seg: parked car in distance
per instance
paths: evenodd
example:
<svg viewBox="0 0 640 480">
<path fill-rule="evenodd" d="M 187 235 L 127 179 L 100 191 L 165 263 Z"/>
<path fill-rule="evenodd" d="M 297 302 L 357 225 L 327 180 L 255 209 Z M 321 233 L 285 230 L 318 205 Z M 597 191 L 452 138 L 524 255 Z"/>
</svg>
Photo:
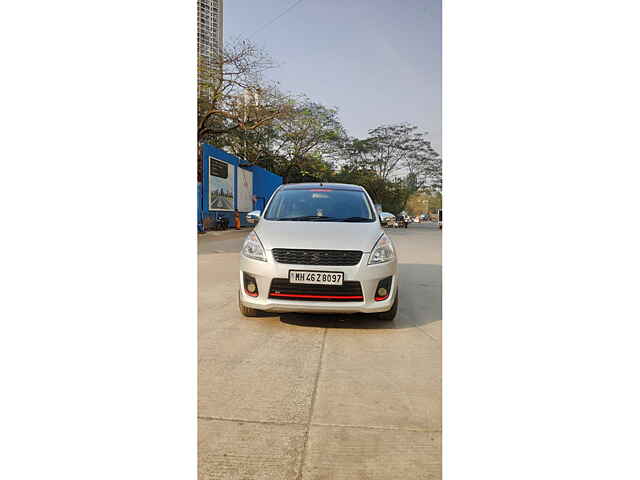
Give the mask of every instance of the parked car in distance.
<svg viewBox="0 0 640 480">
<path fill-rule="evenodd" d="M 241 250 L 239 274 L 239 310 L 245 316 L 256 316 L 261 311 L 278 312 L 337 313 L 373 313 L 383 320 L 394 320 L 398 307 L 398 276 L 396 250 L 390 238 L 384 233 L 380 219 L 366 190 L 360 186 L 346 184 L 306 183 L 281 185 L 274 193 L 263 212 L 255 211 L 248 214 L 246 219 L 256 227 L 247 237 Z"/>
<path fill-rule="evenodd" d="M 388 212 L 381 212 L 380 215 L 381 222 L 383 226 L 394 226 L 395 220 L 395 215 L 392 214 Z"/>
</svg>

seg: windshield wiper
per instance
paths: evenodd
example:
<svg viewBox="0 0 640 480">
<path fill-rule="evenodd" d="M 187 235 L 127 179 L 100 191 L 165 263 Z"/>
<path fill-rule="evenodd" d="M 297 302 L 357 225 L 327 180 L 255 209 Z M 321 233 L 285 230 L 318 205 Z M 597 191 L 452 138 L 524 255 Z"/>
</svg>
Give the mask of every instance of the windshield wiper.
<svg viewBox="0 0 640 480">
<path fill-rule="evenodd" d="M 290 217 L 286 218 L 279 218 L 276 220 L 281 221 L 307 221 L 328 220 L 333 220 L 334 218 L 335 217 L 323 216 L 313 215 L 309 215 L 307 216 Z"/>
<path fill-rule="evenodd" d="M 351 217 L 343 218 L 336 219 L 336 221 L 349 222 L 371 222 L 372 220 L 371 218 L 355 216 Z"/>
</svg>

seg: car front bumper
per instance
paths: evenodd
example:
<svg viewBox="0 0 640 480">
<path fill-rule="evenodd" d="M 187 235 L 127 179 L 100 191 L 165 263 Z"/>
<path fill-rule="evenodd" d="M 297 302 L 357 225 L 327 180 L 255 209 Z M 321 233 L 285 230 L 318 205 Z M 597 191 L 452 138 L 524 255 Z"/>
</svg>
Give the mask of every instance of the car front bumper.
<svg viewBox="0 0 640 480">
<path fill-rule="evenodd" d="M 390 310 L 396 298 L 398 281 L 396 260 L 382 264 L 368 265 L 369 253 L 364 253 L 359 263 L 353 266 L 338 266 L 294 265 L 277 263 L 272 256 L 271 251 L 267 251 L 268 262 L 250 259 L 240 254 L 240 270 L 239 274 L 240 296 L 241 303 L 247 307 L 276 313 L 292 312 L 309 313 L 371 313 L 384 312 Z M 363 296 L 363 301 L 332 301 L 294 300 L 274 298 L 268 298 L 272 279 L 277 278 L 289 279 L 289 270 L 330 271 L 344 272 L 344 281 L 358 281 L 361 285 Z M 391 294 L 384 300 L 378 302 L 374 299 L 379 280 L 392 276 Z M 253 297 L 247 294 L 243 287 L 243 271 L 255 278 L 258 288 L 258 297 Z"/>
</svg>

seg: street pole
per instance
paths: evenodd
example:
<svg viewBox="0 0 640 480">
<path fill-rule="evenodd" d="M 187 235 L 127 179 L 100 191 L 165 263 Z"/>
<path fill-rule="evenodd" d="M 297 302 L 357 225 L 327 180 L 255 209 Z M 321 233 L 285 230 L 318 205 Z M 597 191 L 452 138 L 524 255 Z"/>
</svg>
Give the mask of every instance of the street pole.
<svg viewBox="0 0 640 480">
<path fill-rule="evenodd" d="M 244 92 L 243 98 L 244 102 L 243 132 L 244 154 L 244 158 L 245 162 L 248 162 L 247 157 L 247 153 L 246 130 L 246 124 L 248 116 L 247 113 L 248 93 L 246 89 Z"/>
</svg>

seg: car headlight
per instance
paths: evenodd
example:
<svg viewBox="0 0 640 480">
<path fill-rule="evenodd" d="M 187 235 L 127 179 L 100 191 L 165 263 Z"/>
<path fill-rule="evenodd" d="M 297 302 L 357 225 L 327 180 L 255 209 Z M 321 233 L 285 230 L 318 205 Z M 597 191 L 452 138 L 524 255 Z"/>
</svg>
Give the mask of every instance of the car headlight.
<svg viewBox="0 0 640 480">
<path fill-rule="evenodd" d="M 247 237 L 243 245 L 241 252 L 243 256 L 257 260 L 263 261 L 267 262 L 266 253 L 258 237 L 252 230 Z"/>
<path fill-rule="evenodd" d="M 387 235 L 384 233 L 376 243 L 373 249 L 369 258 L 368 264 L 376 264 L 388 262 L 395 258 L 395 253 L 393 245 L 391 241 Z"/>
</svg>

